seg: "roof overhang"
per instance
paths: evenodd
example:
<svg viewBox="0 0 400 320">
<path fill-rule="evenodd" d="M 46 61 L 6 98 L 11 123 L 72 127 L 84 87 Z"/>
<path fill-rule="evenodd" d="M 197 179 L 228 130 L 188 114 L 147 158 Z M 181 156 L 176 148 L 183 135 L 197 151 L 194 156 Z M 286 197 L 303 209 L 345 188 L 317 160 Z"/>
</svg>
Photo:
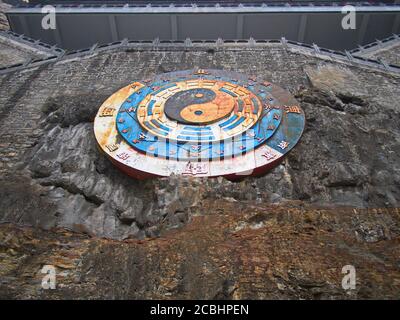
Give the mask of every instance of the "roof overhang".
<svg viewBox="0 0 400 320">
<path fill-rule="evenodd" d="M 36 39 L 68 49 L 77 49 L 91 46 L 95 43 L 111 43 L 125 38 L 136 40 L 152 40 L 157 38 L 161 40 L 210 39 L 279 39 L 283 37 L 288 39 L 338 50 L 351 49 L 400 32 L 400 5 L 383 5 L 353 4 L 356 10 L 356 29 L 343 30 L 341 22 L 343 18 L 342 7 L 334 4 L 314 6 L 310 5 L 282 5 L 248 4 L 231 6 L 215 5 L 169 5 L 56 5 L 56 30 L 45 30 L 40 26 L 43 15 L 41 6 L 31 7 L 16 7 L 8 11 L 7 15 L 12 30 Z"/>
</svg>

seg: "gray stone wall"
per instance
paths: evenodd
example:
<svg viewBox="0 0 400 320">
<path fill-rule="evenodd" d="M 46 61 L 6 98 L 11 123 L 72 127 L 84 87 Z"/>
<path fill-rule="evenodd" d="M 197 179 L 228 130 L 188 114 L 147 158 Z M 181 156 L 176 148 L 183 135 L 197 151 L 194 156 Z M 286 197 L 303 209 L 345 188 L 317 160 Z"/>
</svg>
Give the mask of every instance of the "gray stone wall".
<svg viewBox="0 0 400 320">
<path fill-rule="evenodd" d="M 13 65 L 20 64 L 26 64 L 32 61 L 37 59 L 41 59 L 52 56 L 60 54 L 60 52 L 56 52 L 50 47 L 43 47 L 47 44 L 35 43 L 35 40 L 29 39 L 12 33 L 4 32 L 0 32 L 0 68 L 5 68 Z"/>
<path fill-rule="evenodd" d="M 359 56 L 369 58 L 377 60 L 382 60 L 389 64 L 400 66 L 400 39 L 395 39 L 397 40 L 392 40 L 384 45 L 372 47 L 365 52 L 360 52 L 355 55 Z"/>
<path fill-rule="evenodd" d="M 12 65 L 26 62 L 29 59 L 35 57 L 35 56 L 30 53 L 19 50 L 12 46 L 11 46 L 4 41 L 0 38 L 0 67 L 4 67 Z"/>
<path fill-rule="evenodd" d="M 8 21 L 4 13 L 7 10 L 12 6 L 8 4 L 7 4 L 2 1 L 0 1 L 0 30 L 9 30 L 9 26 Z"/>
<path fill-rule="evenodd" d="M 400 65 L 400 40 L 397 45 L 385 50 L 380 51 L 371 55 L 370 57 L 376 59 L 381 59 L 387 62 L 388 63 L 396 65 Z"/>
<path fill-rule="evenodd" d="M 0 197 L 2 201 L 0 220 L 44 227 L 67 227 L 76 231 L 114 238 L 157 236 L 163 229 L 176 227 L 186 223 L 192 215 L 204 214 L 201 203 L 203 199 L 232 199 L 239 202 L 248 201 L 272 203 L 300 200 L 315 206 L 398 207 L 400 200 L 400 146 L 400 131 L 399 110 L 400 80 L 398 76 L 362 67 L 321 59 L 285 49 L 280 45 L 267 45 L 261 48 L 241 47 L 211 47 L 139 49 L 113 51 L 57 62 L 0 76 L 0 148 L 1 168 Z M 262 178 L 247 178 L 237 184 L 221 179 L 198 180 L 175 177 L 142 182 L 127 178 L 111 165 L 96 148 L 92 128 L 92 121 L 97 109 L 106 98 L 118 89 L 137 79 L 151 78 L 154 74 L 192 68 L 218 68 L 232 70 L 256 76 L 282 86 L 296 96 L 306 113 L 307 125 L 301 141 L 281 165 Z"/>
</svg>

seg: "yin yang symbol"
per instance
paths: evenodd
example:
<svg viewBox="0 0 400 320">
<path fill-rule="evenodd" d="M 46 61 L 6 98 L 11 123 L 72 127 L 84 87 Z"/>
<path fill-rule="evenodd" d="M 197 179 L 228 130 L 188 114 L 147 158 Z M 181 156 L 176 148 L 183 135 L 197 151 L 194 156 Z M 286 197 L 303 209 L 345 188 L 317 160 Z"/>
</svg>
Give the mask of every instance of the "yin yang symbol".
<svg viewBox="0 0 400 320">
<path fill-rule="evenodd" d="M 169 119 L 175 120 L 181 123 L 192 124 L 207 124 L 215 122 L 225 117 L 230 113 L 231 113 L 235 105 L 235 101 L 233 97 L 226 93 L 203 88 L 197 88 L 178 92 L 166 101 L 164 107 L 164 112 Z"/>
</svg>

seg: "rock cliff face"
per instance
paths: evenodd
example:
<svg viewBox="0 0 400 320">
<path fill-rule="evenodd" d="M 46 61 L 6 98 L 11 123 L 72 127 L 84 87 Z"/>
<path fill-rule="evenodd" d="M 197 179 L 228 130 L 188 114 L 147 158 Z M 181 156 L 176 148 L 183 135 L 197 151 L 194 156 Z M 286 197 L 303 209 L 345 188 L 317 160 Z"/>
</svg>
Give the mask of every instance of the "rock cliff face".
<svg viewBox="0 0 400 320">
<path fill-rule="evenodd" d="M 382 209 L 377 210 L 355 209 L 311 210 L 294 204 L 283 206 L 257 205 L 248 201 L 207 201 L 203 205 L 203 214 L 192 217 L 191 222 L 182 228 L 165 232 L 158 238 L 118 241 L 86 237 L 61 230 L 50 232 L 4 225 L 0 229 L 0 254 L 2 258 L 0 273 L 1 284 L 0 297 L 5 298 L 73 299 L 78 298 L 97 299 L 274 299 L 333 299 L 398 298 L 400 289 L 399 256 L 400 214 L 398 210 Z M 57 290 L 43 290 L 40 285 L 43 275 L 40 271 L 44 264 L 54 265 L 57 271 Z M 342 290 L 342 267 L 350 264 L 356 268 L 357 283 L 356 290 Z"/>
<path fill-rule="evenodd" d="M 0 79 L 0 148 L 1 166 L 0 196 L 1 202 L 0 220 L 5 223 L 0 229 L 2 265 L 0 296 L 54 298 L 82 297 L 113 298 L 325 298 L 398 297 L 400 290 L 399 244 L 400 218 L 398 210 L 400 199 L 400 120 L 399 116 L 400 76 L 359 66 L 330 61 L 288 50 L 279 45 L 267 45 L 261 49 L 242 47 L 224 48 L 132 50 L 108 52 L 71 60 L 65 59 L 55 63 L 4 75 Z M 236 183 L 221 179 L 199 179 L 176 176 L 139 182 L 124 176 L 97 149 L 93 133 L 93 118 L 100 104 L 117 89 L 137 79 L 148 78 L 157 73 L 200 67 L 230 69 L 259 76 L 289 90 L 298 99 L 306 114 L 306 127 L 302 140 L 281 164 L 262 178 L 246 178 Z M 43 264 L 55 264 L 62 274 L 60 290 L 49 292 L 39 288 L 40 269 Z M 347 294 L 341 287 L 341 268 L 348 263 L 359 268 L 360 282 L 357 290 Z M 34 250 L 33 257 L 29 258 L 30 249 Z"/>
</svg>

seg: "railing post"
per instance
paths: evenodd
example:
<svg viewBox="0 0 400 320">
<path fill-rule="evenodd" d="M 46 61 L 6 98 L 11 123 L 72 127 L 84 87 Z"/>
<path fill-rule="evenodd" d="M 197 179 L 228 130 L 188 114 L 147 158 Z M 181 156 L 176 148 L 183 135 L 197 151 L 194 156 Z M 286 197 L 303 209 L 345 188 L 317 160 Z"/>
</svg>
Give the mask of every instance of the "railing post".
<svg viewBox="0 0 400 320">
<path fill-rule="evenodd" d="M 314 43 L 312 44 L 314 45 L 312 45 L 316 54 L 320 54 L 320 50 L 319 46 Z"/>
<path fill-rule="evenodd" d="M 190 38 L 186 38 L 184 42 L 184 45 L 188 47 L 193 45 L 193 44 Z"/>
<path fill-rule="evenodd" d="M 281 37 L 281 43 L 284 48 L 287 49 L 287 41 L 285 37 Z"/>
<path fill-rule="evenodd" d="M 353 57 L 349 51 L 346 50 L 344 51 L 349 61 L 353 61 L 354 58 Z"/>
</svg>

